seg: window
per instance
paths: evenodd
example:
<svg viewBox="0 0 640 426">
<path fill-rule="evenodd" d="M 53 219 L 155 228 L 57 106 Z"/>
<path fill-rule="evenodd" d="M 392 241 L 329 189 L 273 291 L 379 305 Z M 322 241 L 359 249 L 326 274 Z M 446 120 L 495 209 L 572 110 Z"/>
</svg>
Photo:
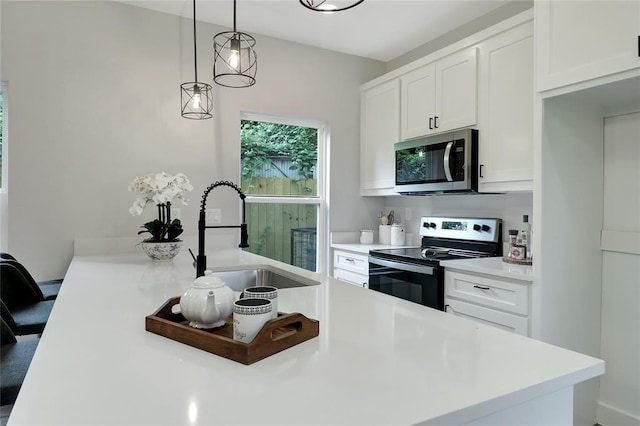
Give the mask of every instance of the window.
<svg viewBox="0 0 640 426">
<path fill-rule="evenodd" d="M 246 220 L 249 232 L 249 247 L 247 251 L 312 271 L 322 270 L 325 261 L 321 255 L 325 242 L 320 236 L 324 235 L 325 200 L 323 179 L 325 175 L 323 155 L 326 137 L 324 127 L 321 123 L 299 120 L 268 117 L 251 114 L 243 114 L 241 122 L 241 186 L 246 195 Z"/>
</svg>

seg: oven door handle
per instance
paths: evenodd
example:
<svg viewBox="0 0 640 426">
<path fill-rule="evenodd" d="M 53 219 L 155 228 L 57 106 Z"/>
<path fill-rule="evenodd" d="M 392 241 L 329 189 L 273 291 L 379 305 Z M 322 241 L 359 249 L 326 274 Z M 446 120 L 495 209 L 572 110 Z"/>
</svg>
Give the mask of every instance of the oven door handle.
<svg viewBox="0 0 640 426">
<path fill-rule="evenodd" d="M 402 262 L 385 260 L 369 256 L 368 259 L 369 263 L 381 266 L 409 272 L 412 272 L 430 275 L 434 275 L 434 269 L 433 267 L 418 265 L 409 264 Z"/>
</svg>

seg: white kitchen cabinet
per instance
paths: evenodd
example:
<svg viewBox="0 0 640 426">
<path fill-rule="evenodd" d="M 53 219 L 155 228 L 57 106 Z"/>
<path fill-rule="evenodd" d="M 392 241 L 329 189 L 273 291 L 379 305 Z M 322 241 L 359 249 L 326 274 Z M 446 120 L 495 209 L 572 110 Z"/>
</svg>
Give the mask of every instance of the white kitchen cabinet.
<svg viewBox="0 0 640 426">
<path fill-rule="evenodd" d="M 487 308 L 479 305 L 468 303 L 454 299 L 447 299 L 445 302 L 445 309 L 447 313 L 466 318 L 474 321 L 519 334 L 524 336 L 528 336 L 528 318 L 506 313 L 493 309 Z"/>
<path fill-rule="evenodd" d="M 480 192 L 513 191 L 531 191 L 533 187 L 533 99 L 534 88 L 533 22 L 529 21 L 485 41 L 479 47 L 479 117 L 478 121 L 479 135 L 479 188 Z"/>
<path fill-rule="evenodd" d="M 477 55 L 476 48 L 472 47 L 447 56 L 442 59 L 409 72 L 400 77 L 401 85 L 401 139 L 405 140 L 426 135 L 475 125 L 477 120 Z"/>
<path fill-rule="evenodd" d="M 445 311 L 451 314 L 464 317 L 526 336 L 530 336 L 529 325 L 530 284 L 513 280 L 479 274 L 463 273 L 445 269 Z"/>
<path fill-rule="evenodd" d="M 361 130 L 360 153 L 361 157 L 360 172 L 361 195 L 389 195 L 394 194 L 393 189 L 395 182 L 394 149 L 394 143 L 398 142 L 399 137 L 400 113 L 400 85 L 399 80 L 395 79 L 361 92 Z"/>
<path fill-rule="evenodd" d="M 366 288 L 368 288 L 368 282 L 369 278 L 368 271 L 368 256 L 360 253 L 356 253 L 342 250 L 334 250 L 334 260 L 333 264 L 334 268 L 334 278 L 356 285 Z"/>
<path fill-rule="evenodd" d="M 612 1 L 535 1 L 535 22 L 537 66 L 537 90 L 541 92 L 633 70 L 640 70 L 639 40 L 640 30 L 640 0 Z"/>
</svg>

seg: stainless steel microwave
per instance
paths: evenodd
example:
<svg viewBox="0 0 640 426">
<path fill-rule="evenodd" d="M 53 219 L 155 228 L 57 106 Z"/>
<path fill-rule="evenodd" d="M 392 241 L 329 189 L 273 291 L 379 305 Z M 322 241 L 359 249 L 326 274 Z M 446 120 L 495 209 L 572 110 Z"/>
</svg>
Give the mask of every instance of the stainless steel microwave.
<svg viewBox="0 0 640 426">
<path fill-rule="evenodd" d="M 478 188 L 478 131 L 473 129 L 467 129 L 416 139 L 395 144 L 395 191 L 407 195 L 420 195 L 477 192 Z"/>
</svg>

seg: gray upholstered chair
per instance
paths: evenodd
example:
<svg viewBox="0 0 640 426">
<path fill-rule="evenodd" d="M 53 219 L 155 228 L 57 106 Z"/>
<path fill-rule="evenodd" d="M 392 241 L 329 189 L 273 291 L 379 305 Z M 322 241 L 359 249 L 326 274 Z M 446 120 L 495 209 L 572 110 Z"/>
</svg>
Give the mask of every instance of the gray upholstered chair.
<svg viewBox="0 0 640 426">
<path fill-rule="evenodd" d="M 41 291 L 29 281 L 15 265 L 5 262 L 0 262 L 0 299 L 2 303 L 2 318 L 10 325 L 13 333 L 17 335 L 36 334 L 42 333 L 55 302 L 54 300 L 45 300 Z"/>
<path fill-rule="evenodd" d="M 26 268 L 13 256 L 8 253 L 0 253 L 0 262 L 7 262 L 13 264 L 25 275 L 26 279 L 38 287 L 46 300 L 55 300 L 60 290 L 63 281 L 62 279 L 50 280 L 36 282 Z"/>
<path fill-rule="evenodd" d="M 39 341 L 39 338 L 18 342 L 14 334 L 8 324 L 3 320 L 1 320 L 1 333 L 0 340 L 1 344 L 0 363 L 0 377 L 2 377 L 0 384 L 0 405 L 10 405 L 14 403 L 16 399 L 23 382 Z"/>
</svg>

